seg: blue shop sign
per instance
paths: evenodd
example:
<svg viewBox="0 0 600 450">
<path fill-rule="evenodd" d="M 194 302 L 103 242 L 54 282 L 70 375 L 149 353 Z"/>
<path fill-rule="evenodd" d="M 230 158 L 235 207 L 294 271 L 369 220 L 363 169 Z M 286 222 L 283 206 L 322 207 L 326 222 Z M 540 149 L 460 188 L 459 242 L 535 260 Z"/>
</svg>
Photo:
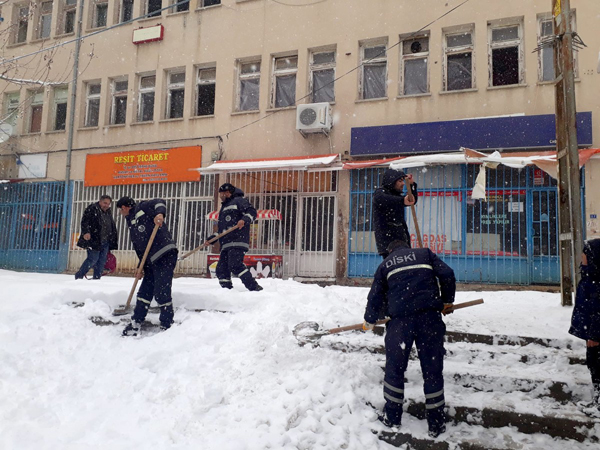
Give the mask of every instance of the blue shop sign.
<svg viewBox="0 0 600 450">
<path fill-rule="evenodd" d="M 368 156 L 411 153 L 424 153 L 458 151 L 461 146 L 477 150 L 498 149 L 554 148 L 556 143 L 556 127 L 554 114 L 547 115 L 522 116 L 487 118 L 394 125 L 352 128 L 350 152 L 351 156 Z M 592 146 L 592 112 L 579 112 L 577 116 L 577 136 L 579 146 Z"/>
</svg>

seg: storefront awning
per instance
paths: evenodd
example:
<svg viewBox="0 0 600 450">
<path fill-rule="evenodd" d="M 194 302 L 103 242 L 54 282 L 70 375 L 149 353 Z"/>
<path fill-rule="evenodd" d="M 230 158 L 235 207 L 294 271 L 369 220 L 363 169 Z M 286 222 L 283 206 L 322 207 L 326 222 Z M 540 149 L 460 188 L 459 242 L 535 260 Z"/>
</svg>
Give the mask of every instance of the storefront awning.
<svg viewBox="0 0 600 450">
<path fill-rule="evenodd" d="M 281 213 L 275 209 L 269 210 L 257 210 L 257 220 L 277 220 L 281 221 L 282 219 Z M 219 211 L 213 211 L 206 215 L 206 219 L 217 221 L 219 217 Z"/>
<path fill-rule="evenodd" d="M 379 166 L 387 166 L 398 169 L 436 165 L 473 163 L 478 164 L 486 163 L 497 164 L 503 164 L 515 168 L 520 168 L 530 165 L 535 165 L 556 179 L 558 164 L 555 151 L 539 151 L 500 153 L 487 154 L 461 147 L 461 153 L 453 153 L 429 155 L 423 155 L 351 162 L 343 163 L 343 169 L 358 169 Z M 581 168 L 595 154 L 600 153 L 600 149 L 580 149 L 579 154 L 579 164 Z"/>
<path fill-rule="evenodd" d="M 250 171 L 295 169 L 302 170 L 324 168 L 333 168 L 332 165 L 339 160 L 339 154 L 326 154 L 328 155 L 305 156 L 293 157 L 275 158 L 244 160 L 218 161 L 207 167 L 195 169 L 202 173 L 228 172 L 237 171 L 241 171 L 245 172 Z"/>
</svg>

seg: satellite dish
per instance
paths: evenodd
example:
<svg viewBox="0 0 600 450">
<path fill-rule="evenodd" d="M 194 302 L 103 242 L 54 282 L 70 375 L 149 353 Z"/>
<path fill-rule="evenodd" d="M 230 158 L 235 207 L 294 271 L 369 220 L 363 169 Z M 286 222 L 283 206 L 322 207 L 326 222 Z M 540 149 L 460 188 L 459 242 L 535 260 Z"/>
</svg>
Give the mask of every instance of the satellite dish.
<svg viewBox="0 0 600 450">
<path fill-rule="evenodd" d="M 13 127 L 11 124 L 5 123 L 1 123 L 0 126 L 0 143 L 2 143 L 8 140 L 12 135 L 13 131 Z"/>
</svg>

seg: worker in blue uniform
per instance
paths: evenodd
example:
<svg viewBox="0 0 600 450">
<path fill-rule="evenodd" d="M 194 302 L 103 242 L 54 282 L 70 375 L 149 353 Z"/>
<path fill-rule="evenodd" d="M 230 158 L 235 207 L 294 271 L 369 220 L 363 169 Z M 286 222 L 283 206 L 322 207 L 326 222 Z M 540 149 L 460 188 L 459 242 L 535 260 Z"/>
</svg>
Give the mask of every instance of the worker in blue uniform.
<svg viewBox="0 0 600 450">
<path fill-rule="evenodd" d="M 117 207 L 126 219 L 132 243 L 138 257 L 142 260 L 155 225 L 159 227 L 143 267 L 138 267 L 139 276 L 143 270 L 143 281 L 137 293 L 137 299 L 131 322 L 123 331 L 124 336 L 133 336 L 137 335 L 146 316 L 153 297 L 160 307 L 160 325 L 163 330 L 169 329 L 173 322 L 174 312 L 171 294 L 172 282 L 177 259 L 178 251 L 170 232 L 164 221 L 167 213 L 165 199 L 155 199 L 138 203 L 129 197 L 122 197 L 117 203 Z"/>
<path fill-rule="evenodd" d="M 372 330 L 376 321 L 382 314 L 381 308 L 387 308 L 383 315 L 389 316 L 390 320 L 387 324 L 385 337 L 386 363 L 383 392 L 385 400 L 385 405 L 381 421 L 388 426 L 400 426 L 404 396 L 404 377 L 413 343 L 416 345 L 424 380 L 425 405 L 430 436 L 436 437 L 445 431 L 445 407 L 443 368 L 445 325 L 440 315 L 450 312 L 454 300 L 456 285 L 454 271 L 426 247 L 413 249 L 404 241 L 397 240 L 390 243 L 387 249 L 389 256 L 378 266 L 368 297 L 363 326 L 364 331 Z"/>
<path fill-rule="evenodd" d="M 259 285 L 243 262 L 244 256 L 249 249 L 250 235 L 250 226 L 256 219 L 257 211 L 244 196 L 244 192 L 230 183 L 226 183 L 219 187 L 219 194 L 222 204 L 219 212 L 218 233 L 222 233 L 233 227 L 238 228 L 219 238 L 220 248 L 220 255 L 216 270 L 216 275 L 222 288 L 233 289 L 231 278 L 232 273 L 240 278 L 246 288 L 251 291 L 260 291 L 264 288 Z M 206 239 L 205 245 L 209 245 L 209 241 L 216 236 L 212 235 Z"/>
</svg>

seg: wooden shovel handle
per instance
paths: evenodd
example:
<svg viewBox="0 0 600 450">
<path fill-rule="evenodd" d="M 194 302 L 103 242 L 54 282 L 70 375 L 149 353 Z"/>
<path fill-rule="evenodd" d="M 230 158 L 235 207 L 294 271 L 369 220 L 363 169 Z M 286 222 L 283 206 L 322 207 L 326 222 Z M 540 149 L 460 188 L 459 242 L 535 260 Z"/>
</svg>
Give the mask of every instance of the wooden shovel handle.
<svg viewBox="0 0 600 450">
<path fill-rule="evenodd" d="M 413 222 L 415 228 L 415 232 L 419 248 L 423 248 L 423 244 L 420 230 L 417 218 L 416 209 L 415 204 L 411 205 L 411 210 Z M 414 203 L 415 199 L 411 189 L 413 182 L 408 176 L 406 179 L 408 184 L 407 189 L 407 199 Z"/>
<path fill-rule="evenodd" d="M 239 228 L 236 226 L 234 226 L 217 235 L 213 238 L 178 258 L 179 261 L 183 260 L 187 258 L 198 251 L 215 242 L 232 231 Z"/>
<path fill-rule="evenodd" d="M 127 310 L 129 307 L 134 293 L 138 282 L 140 278 L 140 271 L 139 269 L 144 267 L 146 260 L 154 240 L 159 228 L 159 224 L 155 224 L 155 226 L 149 240 L 145 251 L 142 259 L 136 271 L 134 283 L 128 297 L 126 305 L 124 309 Z"/>
<path fill-rule="evenodd" d="M 351 325 L 327 330 L 327 334 L 336 334 L 342 332 L 362 329 L 363 323 Z M 483 299 L 474 300 L 465 302 L 454 305 L 450 310 L 452 311 L 484 303 Z M 386 319 L 378 320 L 375 325 L 381 325 L 386 323 L 391 319 L 387 318 Z"/>
</svg>

